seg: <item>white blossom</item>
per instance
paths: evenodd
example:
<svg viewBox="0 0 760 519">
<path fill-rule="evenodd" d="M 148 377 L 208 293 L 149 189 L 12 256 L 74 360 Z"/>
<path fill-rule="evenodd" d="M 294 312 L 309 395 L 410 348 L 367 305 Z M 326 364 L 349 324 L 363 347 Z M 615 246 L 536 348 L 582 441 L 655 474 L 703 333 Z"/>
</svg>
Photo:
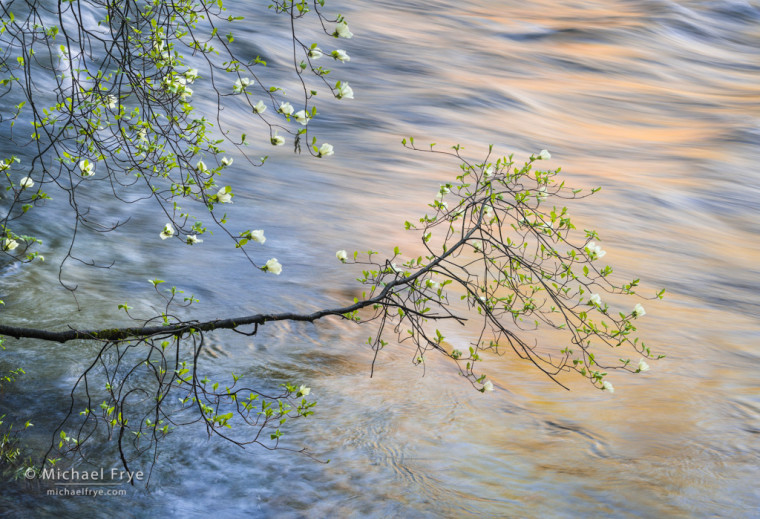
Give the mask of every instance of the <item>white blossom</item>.
<svg viewBox="0 0 760 519">
<path fill-rule="evenodd" d="M 485 178 L 489 178 L 494 175 L 495 170 L 493 166 L 491 165 L 489 165 L 484 171 L 484 176 Z"/>
<path fill-rule="evenodd" d="M 340 86 L 336 87 L 338 91 L 335 98 L 342 99 L 354 99 L 354 94 L 352 89 L 347 82 L 340 82 Z"/>
<path fill-rule="evenodd" d="M 294 119 L 302 125 L 307 125 L 310 118 L 308 114 L 303 110 L 300 110 L 294 114 Z"/>
<path fill-rule="evenodd" d="M 303 385 L 299 386 L 298 395 L 303 396 L 307 396 L 309 395 L 311 390 L 310 388 Z"/>
<path fill-rule="evenodd" d="M 336 257 L 339 261 L 344 262 L 348 259 L 347 252 L 346 250 L 340 250 L 336 252 Z"/>
<path fill-rule="evenodd" d="M 11 251 L 17 248 L 19 244 L 16 240 L 12 239 L 6 239 L 2 250 Z"/>
<path fill-rule="evenodd" d="M 262 244 L 264 244 L 266 240 L 266 238 L 264 235 L 264 231 L 262 230 L 254 230 L 250 232 L 251 239 Z"/>
<path fill-rule="evenodd" d="M 203 240 L 198 238 L 197 235 L 188 235 L 186 239 L 186 243 L 190 245 L 192 245 L 203 242 Z"/>
<path fill-rule="evenodd" d="M 230 166 L 233 162 L 234 161 L 233 158 L 231 158 L 223 157 L 221 160 L 221 165 L 225 167 Z"/>
<path fill-rule="evenodd" d="M 638 371 L 640 372 L 644 372 L 650 370 L 650 366 L 646 363 L 644 359 L 643 358 L 639 360 L 638 367 Z"/>
<path fill-rule="evenodd" d="M 82 177 L 89 177 L 95 175 L 94 168 L 94 164 L 89 161 L 90 160 L 85 159 L 79 162 L 79 167 Z"/>
<path fill-rule="evenodd" d="M 230 192 L 231 188 L 229 186 L 225 186 L 218 191 L 216 195 L 219 203 L 231 203 L 232 197 L 232 193 Z"/>
<path fill-rule="evenodd" d="M 210 172 L 209 171 L 203 160 L 199 160 L 196 165 L 196 169 L 199 173 L 203 174 L 207 174 Z"/>
<path fill-rule="evenodd" d="M 242 78 L 238 78 L 235 82 L 233 88 L 233 92 L 237 93 L 241 93 L 250 85 L 252 80 L 246 76 Z"/>
<path fill-rule="evenodd" d="M 189 87 L 184 87 L 182 88 L 180 98 L 181 101 L 185 101 L 193 94 L 193 90 Z"/>
<path fill-rule="evenodd" d="M 541 150 L 537 157 L 538 160 L 547 160 L 551 158 L 551 155 L 548 150 L 544 149 L 542 150 Z"/>
<path fill-rule="evenodd" d="M 278 146 L 283 145 L 285 142 L 285 138 L 279 135 L 275 132 L 275 133 L 271 138 L 270 140 L 273 145 Z"/>
<path fill-rule="evenodd" d="M 354 34 L 350 32 L 348 25 L 345 21 L 338 24 L 333 35 L 337 37 L 347 38 L 351 38 Z"/>
<path fill-rule="evenodd" d="M 266 262 L 264 269 L 265 271 L 270 272 L 276 275 L 280 275 L 282 271 L 282 266 L 276 258 L 272 258 Z"/>
<path fill-rule="evenodd" d="M 34 187 L 34 182 L 31 178 L 27 176 L 20 179 L 19 184 L 19 185 L 22 189 Z"/>
<path fill-rule="evenodd" d="M 171 223 L 167 223 L 160 234 L 161 240 L 165 240 L 169 238 L 174 235 L 175 231 Z"/>
<path fill-rule="evenodd" d="M 331 52 L 331 56 L 336 60 L 343 62 L 347 62 L 350 61 L 350 57 L 345 50 L 339 49 Z"/>
<path fill-rule="evenodd" d="M 194 68 L 185 72 L 185 77 L 188 83 L 192 83 L 198 76 L 198 70 Z"/>
<path fill-rule="evenodd" d="M 542 201 L 546 200 L 548 196 L 546 186 L 541 186 L 537 189 L 536 196 L 536 197 L 538 201 Z"/>
<path fill-rule="evenodd" d="M 644 308 L 641 304 L 637 303 L 634 308 L 632 313 L 634 317 L 639 317 L 643 316 L 647 313 L 646 312 Z"/>
<path fill-rule="evenodd" d="M 603 381 L 602 385 L 603 389 L 609 391 L 610 393 L 614 393 L 614 389 L 613 385 L 609 382 L 607 381 Z"/>
<path fill-rule="evenodd" d="M 606 251 L 602 250 L 601 246 L 598 246 L 593 240 L 586 245 L 586 249 L 589 253 L 592 259 L 600 258 L 606 255 Z"/>
<path fill-rule="evenodd" d="M 589 301 L 592 304 L 596 306 L 600 306 L 602 305 L 602 301 L 600 295 L 597 293 L 595 293 L 590 296 Z"/>
<path fill-rule="evenodd" d="M 426 287 L 430 288 L 436 291 L 440 289 L 442 285 L 438 282 L 431 279 L 427 279 L 429 280 L 426 280 Z"/>
<path fill-rule="evenodd" d="M 488 380 L 484 383 L 483 388 L 484 392 L 487 391 L 493 391 L 494 389 L 493 383 L 489 380 Z"/>
<path fill-rule="evenodd" d="M 442 185 L 440 188 L 439 193 L 444 194 L 444 195 L 449 193 L 450 191 L 449 187 L 445 186 L 447 185 Z"/>
<path fill-rule="evenodd" d="M 328 143 L 323 143 L 320 147 L 317 154 L 317 157 L 326 157 L 334 154 L 334 150 L 332 145 Z"/>
<path fill-rule="evenodd" d="M 253 112 L 259 114 L 263 113 L 267 108 L 265 104 L 262 100 L 259 100 L 253 107 Z"/>
<path fill-rule="evenodd" d="M 106 98 L 106 106 L 110 109 L 112 110 L 116 108 L 118 100 L 116 96 L 112 95 L 108 95 Z"/>
<path fill-rule="evenodd" d="M 294 109 L 292 105 L 288 102 L 285 102 L 280 104 L 278 111 L 283 114 L 287 116 L 289 116 L 293 114 L 294 113 Z"/>
<path fill-rule="evenodd" d="M 311 59 L 318 59 L 322 57 L 324 52 L 320 49 L 315 47 L 315 48 L 310 49 L 308 53 L 308 57 Z"/>
</svg>

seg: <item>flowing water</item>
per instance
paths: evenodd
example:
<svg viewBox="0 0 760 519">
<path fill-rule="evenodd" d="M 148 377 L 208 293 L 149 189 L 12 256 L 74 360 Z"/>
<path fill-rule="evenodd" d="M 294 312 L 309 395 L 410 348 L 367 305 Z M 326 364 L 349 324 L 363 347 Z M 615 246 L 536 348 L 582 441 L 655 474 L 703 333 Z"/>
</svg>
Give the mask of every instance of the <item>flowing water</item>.
<svg viewBox="0 0 760 519">
<path fill-rule="evenodd" d="M 313 128 L 336 147 L 336 155 L 322 161 L 278 151 L 264 168 L 251 171 L 238 159 L 229 178 L 238 193 L 231 214 L 245 228 L 266 228 L 266 257 L 276 256 L 286 268 L 281 277 L 255 275 L 237 255 L 217 256 L 223 239 L 210 237 L 188 260 L 157 239 L 155 218 L 136 209 L 132 222 L 116 236 L 96 237 L 84 246 L 93 257 L 118 260 L 111 272 L 72 267 L 67 276 L 81 285 L 81 312 L 56 281 L 55 259 L 66 242 L 55 237 L 66 224 L 40 222 L 50 260 L 47 269 L 5 266 L 0 273 L 5 323 L 59 325 L 113 322 L 116 304 L 128 294 L 130 304 L 147 309 L 153 302 L 144 278 L 157 276 L 198 295 L 203 316 L 243 315 L 267 309 L 304 311 L 350 302 L 360 291 L 355 270 L 334 260 L 335 249 L 392 251 L 393 246 L 414 247 L 402 224 L 423 214 L 439 184 L 454 179 L 457 164 L 404 150 L 399 140 L 413 134 L 421 143 L 462 144 L 476 161 L 491 142 L 499 154 L 515 153 L 518 161 L 545 147 L 570 186 L 603 186 L 600 194 L 571 208 L 581 227 L 598 229 L 619 279 L 641 278 L 646 290 L 668 289 L 664 301 L 649 304 L 639 329 L 653 350 L 667 354 L 645 374 L 613 377 L 614 395 L 571 380 L 569 393 L 510 355 L 490 359 L 485 369 L 497 390 L 478 394 L 445 362 L 431 356 L 424 371 L 411 365 L 412 352 L 398 346 L 384 350 L 370 380 L 371 353 L 362 344 L 370 332 L 333 319 L 313 325 L 268 325 L 254 339 L 223 332 L 212 336 L 204 363 L 211 372 L 239 371 L 264 385 L 293 379 L 310 386 L 319 403 L 315 418 L 293 425 L 293 446 L 308 446 L 327 465 L 293 453 L 237 449 L 191 428 L 172 436 L 162 449 L 149 490 L 129 487 L 127 498 L 50 498 L 21 483 L 4 483 L 0 506 L 10 517 L 136 516 L 217 517 L 760 517 L 760 218 L 760 1 L 700 1 L 637 0 L 401 2 L 361 0 L 341 5 L 355 38 L 336 41 L 351 54 L 351 63 L 334 68 L 356 91 L 355 101 L 325 102 Z M 25 367 L 28 374 L 4 392 L 1 410 L 16 422 L 35 422 L 25 441 L 43 446 L 66 402 L 67 390 L 94 353 L 92 346 L 9 341 L 3 365 Z M 276 22 L 237 37 L 242 49 L 272 48 L 272 69 L 287 41 Z M 452 327 L 445 332 L 450 343 L 464 345 L 474 338 L 472 330 Z M 92 451 L 95 463 L 118 466 L 111 453 Z M 253 14 L 261 8 L 238 1 L 229 7 Z M 258 129 L 241 119 L 239 127 L 253 136 Z"/>
</svg>

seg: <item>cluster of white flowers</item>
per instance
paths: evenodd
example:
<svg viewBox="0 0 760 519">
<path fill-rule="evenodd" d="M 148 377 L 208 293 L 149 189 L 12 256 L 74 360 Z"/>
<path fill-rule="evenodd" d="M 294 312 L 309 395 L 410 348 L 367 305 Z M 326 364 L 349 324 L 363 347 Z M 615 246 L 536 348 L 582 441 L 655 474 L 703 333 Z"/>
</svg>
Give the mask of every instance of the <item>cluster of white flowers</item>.
<svg viewBox="0 0 760 519">
<path fill-rule="evenodd" d="M 339 261 L 344 262 L 346 262 L 348 257 L 347 252 L 346 250 L 338 250 L 336 253 L 336 257 Z"/>
<path fill-rule="evenodd" d="M 233 92 L 238 94 L 244 92 L 246 88 L 252 84 L 252 80 L 247 77 L 241 77 L 243 78 L 238 78 L 235 82 L 233 86 Z"/>
<path fill-rule="evenodd" d="M 93 163 L 86 159 L 83 160 L 78 163 L 81 175 L 84 177 L 89 177 L 95 175 L 94 167 L 94 163 Z"/>
<path fill-rule="evenodd" d="M 183 74 L 185 75 L 175 74 L 167 76 L 163 79 L 163 86 L 167 91 L 175 94 L 179 94 L 182 101 L 186 101 L 188 97 L 192 96 L 193 90 L 187 85 L 193 82 L 198 77 L 198 73 L 197 69 L 190 69 Z"/>
<path fill-rule="evenodd" d="M 267 261 L 263 269 L 267 272 L 270 272 L 276 275 L 280 275 L 282 271 L 282 266 L 275 257 Z"/>
<path fill-rule="evenodd" d="M 317 157 L 321 158 L 324 157 L 330 156 L 334 154 L 334 149 L 332 145 L 328 143 L 323 143 L 317 151 Z"/>
<path fill-rule="evenodd" d="M 160 239 L 165 240 L 173 236 L 175 232 L 175 231 L 171 223 L 167 223 L 160 234 Z"/>
<path fill-rule="evenodd" d="M 590 241 L 586 246 L 586 248 L 591 260 L 601 258 L 606 255 L 606 251 L 605 251 L 598 245 L 594 241 Z"/>
<path fill-rule="evenodd" d="M 4 241 L 3 250 L 7 251 L 11 251 L 16 249 L 17 248 L 19 244 L 16 240 L 8 238 Z"/>
</svg>

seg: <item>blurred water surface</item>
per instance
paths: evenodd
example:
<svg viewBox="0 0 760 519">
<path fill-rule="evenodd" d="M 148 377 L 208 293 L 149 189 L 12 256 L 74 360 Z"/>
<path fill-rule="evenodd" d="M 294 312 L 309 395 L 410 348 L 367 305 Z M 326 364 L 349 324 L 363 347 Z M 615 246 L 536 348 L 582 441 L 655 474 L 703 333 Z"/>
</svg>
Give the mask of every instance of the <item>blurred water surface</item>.
<svg viewBox="0 0 760 519">
<path fill-rule="evenodd" d="M 485 395 L 476 392 L 446 363 L 431 357 L 424 373 L 411 365 L 411 352 L 391 347 L 380 356 L 374 379 L 369 378 L 370 353 L 361 346 L 370 332 L 334 320 L 313 325 L 271 325 L 253 339 L 219 333 L 210 338 L 208 370 L 224 374 L 234 369 L 264 383 L 293 379 L 311 386 L 319 404 L 317 416 L 293 427 L 295 445 L 308 445 L 327 465 L 290 453 L 235 449 L 194 430 L 172 436 L 161 452 L 150 492 L 129 488 L 129 497 L 107 499 L 109 513 L 122 508 L 138 518 L 161 514 L 194 518 L 215 511 L 222 517 L 404 517 L 757 517 L 760 513 L 760 383 L 760 169 L 760 3 L 756 1 L 447 1 L 359 1 L 339 5 L 356 37 L 326 42 L 349 51 L 351 62 L 334 70 L 355 89 L 355 101 L 323 101 L 312 129 L 335 145 L 336 155 L 323 161 L 262 148 L 273 156 L 265 168 L 251 170 L 238 159 L 229 178 L 238 195 L 229 213 L 244 228 L 266 228 L 265 257 L 277 257 L 286 268 L 280 277 L 256 275 L 237 255 L 217 256 L 222 237 L 209 237 L 189 260 L 157 239 L 156 217 L 135 210 L 131 224 L 116 237 L 99 237 L 86 244 L 94 256 L 118 260 L 112 272 L 72 267 L 66 276 L 82 285 L 81 312 L 56 284 L 55 257 L 67 243 L 55 238 L 66 224 L 47 223 L 48 269 L 5 267 L 0 273 L 7 322 L 48 324 L 113 322 L 115 305 L 128 293 L 130 304 L 148 309 L 153 301 L 144 278 L 158 276 L 199 295 L 204 316 L 240 315 L 263 310 L 307 310 L 349 302 L 358 292 L 355 271 L 334 261 L 336 249 L 390 251 L 395 244 L 415 247 L 402 229 L 403 220 L 420 217 L 439 185 L 456 176 L 456 164 L 403 150 L 399 139 L 412 134 L 421 142 L 459 143 L 477 160 L 492 142 L 499 154 L 515 153 L 518 161 L 545 147 L 570 186 L 603 186 L 596 197 L 570 207 L 581 228 L 597 228 L 620 278 L 640 277 L 648 290 L 667 288 L 666 300 L 649 304 L 640 329 L 652 348 L 668 355 L 644 375 L 616 377 L 614 396 L 568 380 L 574 390 L 567 392 L 510 356 L 490 359 L 486 371 L 498 390 Z M 66 392 L 94 352 L 89 345 L 62 345 L 11 341 L 2 362 L 26 367 L 28 375 L 5 393 L 3 411 L 19 421 L 33 420 L 32 442 L 44 443 L 57 415 L 48 410 L 66 405 Z M 104 517 L 104 500 L 50 498 L 11 482 L 0 495 L 0 507 L 12 515 Z M 236 37 L 242 49 L 271 49 L 272 73 L 285 75 L 287 39 L 275 19 Z M 472 331 L 450 327 L 448 341 L 463 345 L 473 339 Z M 261 8 L 238 0 L 229 6 L 255 19 Z M 241 119 L 238 127 L 252 135 L 262 130 Z M 88 454 L 112 464 L 109 452 Z"/>
</svg>

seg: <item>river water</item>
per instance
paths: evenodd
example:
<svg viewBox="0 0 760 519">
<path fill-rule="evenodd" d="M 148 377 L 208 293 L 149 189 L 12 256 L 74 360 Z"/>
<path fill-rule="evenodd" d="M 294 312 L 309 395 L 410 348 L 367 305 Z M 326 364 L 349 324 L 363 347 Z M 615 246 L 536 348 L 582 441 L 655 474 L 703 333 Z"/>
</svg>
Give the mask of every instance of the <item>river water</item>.
<svg viewBox="0 0 760 519">
<path fill-rule="evenodd" d="M 490 358 L 485 371 L 496 386 L 494 393 L 478 394 L 445 362 L 431 356 L 424 371 L 412 365 L 412 352 L 398 346 L 385 349 L 370 380 L 371 353 L 362 344 L 370 332 L 333 319 L 314 325 L 267 325 L 255 339 L 228 333 L 213 334 L 205 364 L 210 372 L 239 371 L 265 385 L 293 379 L 310 386 L 319 404 L 315 417 L 292 426 L 293 446 L 306 446 L 327 465 L 293 453 L 234 448 L 191 428 L 173 435 L 163 446 L 149 489 L 128 487 L 126 498 L 44 498 L 37 489 L 14 482 L 3 484 L 0 506 L 11 517 L 137 516 L 217 517 L 757 517 L 760 513 L 760 218 L 760 1 L 746 1 L 455 1 L 399 2 L 362 0 L 340 5 L 356 36 L 339 42 L 352 61 L 335 69 L 355 90 L 356 100 L 323 103 L 313 129 L 335 146 L 336 154 L 323 162 L 277 149 L 265 168 L 250 170 L 238 159 L 228 178 L 238 193 L 230 216 L 267 229 L 266 252 L 286 266 L 281 277 L 256 275 L 236 254 L 217 255 L 222 236 L 208 238 L 189 260 L 156 239 L 155 216 L 135 210 L 131 224 L 115 236 L 100 236 L 87 243 L 95 257 L 118 260 L 111 272 L 71 267 L 67 278 L 81 284 L 81 311 L 57 282 L 55 259 L 67 242 L 56 238 L 59 223 L 40 222 L 50 266 L 36 269 L 4 266 L 1 272 L 4 322 L 90 325 L 113 321 L 124 294 L 137 309 L 153 305 L 145 278 L 158 276 L 201 297 L 197 312 L 208 318 L 270 310 L 305 311 L 349 302 L 360 293 L 355 270 L 334 260 L 335 249 L 391 251 L 394 245 L 414 247 L 402 224 L 423 214 L 438 186 L 456 176 L 457 164 L 404 150 L 399 140 L 412 134 L 420 143 L 461 144 L 477 160 L 491 143 L 500 155 L 514 152 L 518 161 L 546 147 L 570 186 L 604 188 L 594 198 L 570 207 L 581 228 L 596 228 L 620 279 L 641 278 L 646 290 L 668 289 L 664 301 L 649 303 L 639 330 L 652 349 L 668 356 L 642 375 L 616 375 L 614 395 L 568 379 L 569 393 L 513 357 Z M 72 382 L 94 353 L 92 346 L 9 341 L 2 363 L 23 366 L 28 374 L 4 392 L 1 411 L 14 421 L 36 423 L 24 437 L 32 446 L 46 443 Z M 286 49 L 285 35 L 274 21 L 237 37 L 239 45 L 271 49 L 270 66 L 277 71 L 277 52 Z M 452 327 L 445 332 L 450 343 L 467 344 L 475 332 Z M 110 450 L 90 449 L 94 464 L 118 466 Z M 238 1 L 229 6 L 253 16 L 260 8 Z M 242 119 L 234 123 L 253 136 L 258 129 Z"/>
</svg>

